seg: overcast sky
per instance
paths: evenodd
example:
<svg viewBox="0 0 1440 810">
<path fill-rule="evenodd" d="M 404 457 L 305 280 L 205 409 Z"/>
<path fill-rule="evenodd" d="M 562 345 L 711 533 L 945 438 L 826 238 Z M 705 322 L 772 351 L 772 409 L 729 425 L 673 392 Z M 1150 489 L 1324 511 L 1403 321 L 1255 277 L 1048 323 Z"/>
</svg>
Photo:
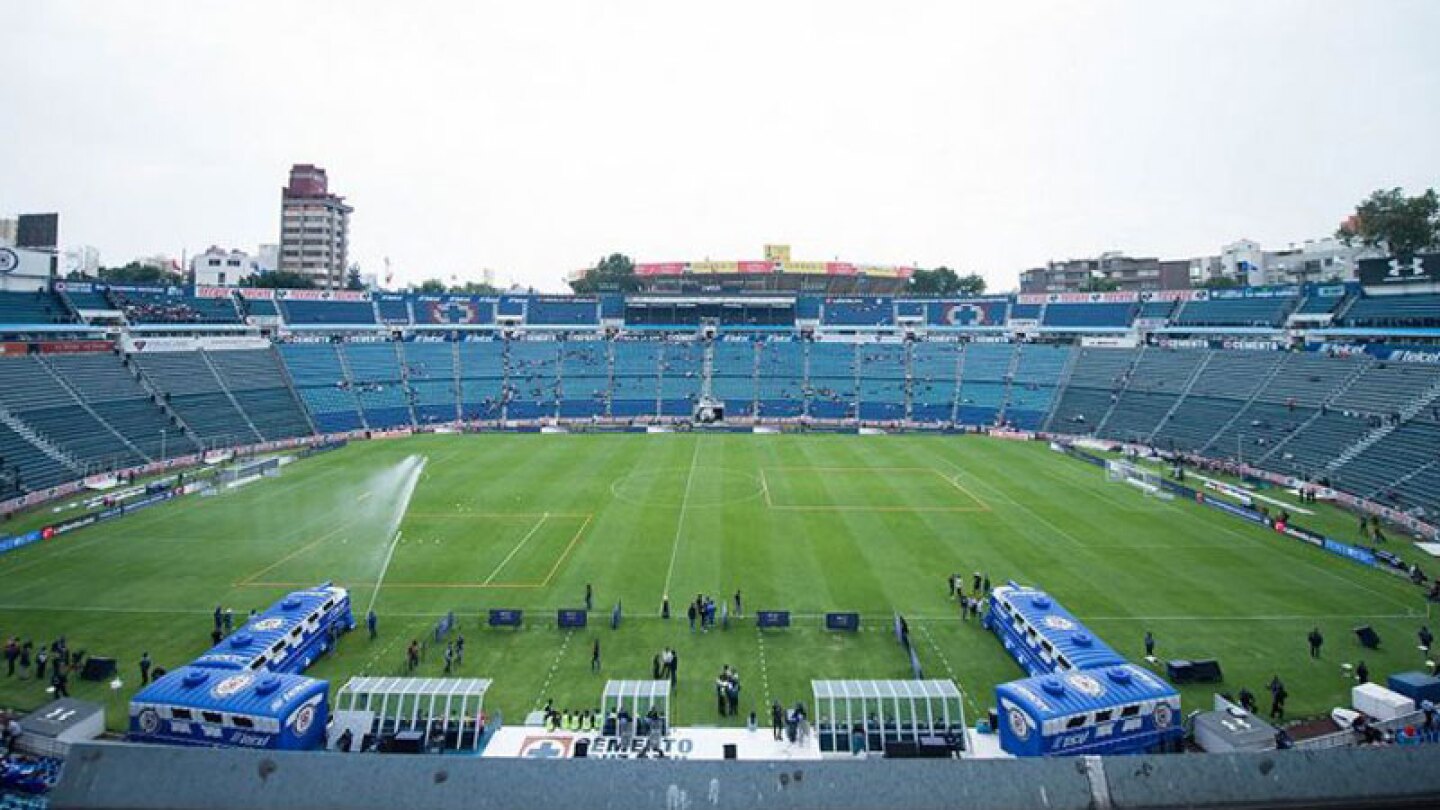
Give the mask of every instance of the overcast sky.
<svg viewBox="0 0 1440 810">
<path fill-rule="evenodd" d="M 955 2 L 385 2 L 87 2 L 0 0 L 0 213 L 59 210 L 64 243 L 96 245 L 108 265 L 147 255 L 278 241 L 279 193 L 291 162 L 317 162 L 354 206 L 352 258 L 373 273 L 390 257 L 399 283 L 495 270 L 499 279 L 560 291 L 564 274 L 615 250 L 642 261 L 760 258 L 764 242 L 792 243 L 795 258 L 949 266 L 985 274 L 993 289 L 1011 289 L 1025 266 L 1114 249 L 1169 258 L 1215 253 L 1223 243 L 1247 236 L 1272 247 L 1329 234 L 1357 200 L 1376 187 L 1440 185 L 1440 2 Z"/>
</svg>

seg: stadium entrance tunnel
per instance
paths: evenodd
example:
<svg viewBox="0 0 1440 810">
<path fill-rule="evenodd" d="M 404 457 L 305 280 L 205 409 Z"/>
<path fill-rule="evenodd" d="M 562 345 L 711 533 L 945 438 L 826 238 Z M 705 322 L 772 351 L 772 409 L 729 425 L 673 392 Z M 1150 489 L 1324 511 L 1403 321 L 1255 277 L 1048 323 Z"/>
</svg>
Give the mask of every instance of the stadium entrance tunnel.
<svg viewBox="0 0 1440 810">
<path fill-rule="evenodd" d="M 763 496 L 762 480 L 758 474 L 720 467 L 695 466 L 650 468 L 635 471 L 616 479 L 610 486 L 611 494 L 619 501 L 641 507 L 703 508 L 728 506 L 758 500 Z"/>
</svg>

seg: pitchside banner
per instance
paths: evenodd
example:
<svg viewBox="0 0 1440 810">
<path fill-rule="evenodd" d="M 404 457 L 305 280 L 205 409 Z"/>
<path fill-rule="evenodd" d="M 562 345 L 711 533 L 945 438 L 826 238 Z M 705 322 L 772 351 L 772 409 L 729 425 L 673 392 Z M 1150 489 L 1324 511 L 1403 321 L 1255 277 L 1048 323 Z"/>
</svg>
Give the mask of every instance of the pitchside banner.
<svg viewBox="0 0 1440 810">
<path fill-rule="evenodd" d="M 1440 283 L 1440 253 L 1426 253 L 1404 260 L 1394 258 L 1376 259 L 1363 259 L 1359 261 L 1358 273 L 1362 284 L 1367 287 L 1386 286 L 1415 283 Z"/>
</svg>

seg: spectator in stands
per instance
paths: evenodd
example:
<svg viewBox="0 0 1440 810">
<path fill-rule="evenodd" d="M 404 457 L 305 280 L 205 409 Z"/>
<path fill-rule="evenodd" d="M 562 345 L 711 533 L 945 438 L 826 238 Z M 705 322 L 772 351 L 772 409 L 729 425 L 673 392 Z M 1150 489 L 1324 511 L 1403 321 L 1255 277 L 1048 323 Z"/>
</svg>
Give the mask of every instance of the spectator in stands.
<svg viewBox="0 0 1440 810">
<path fill-rule="evenodd" d="M 1321 654 L 1321 649 L 1324 642 L 1323 636 L 1317 627 L 1312 629 L 1308 636 L 1309 649 L 1311 658 L 1316 659 L 1320 658 Z"/>
<path fill-rule="evenodd" d="M 139 665 L 142 685 L 147 685 L 149 681 L 152 664 L 148 651 L 142 653 Z"/>
</svg>

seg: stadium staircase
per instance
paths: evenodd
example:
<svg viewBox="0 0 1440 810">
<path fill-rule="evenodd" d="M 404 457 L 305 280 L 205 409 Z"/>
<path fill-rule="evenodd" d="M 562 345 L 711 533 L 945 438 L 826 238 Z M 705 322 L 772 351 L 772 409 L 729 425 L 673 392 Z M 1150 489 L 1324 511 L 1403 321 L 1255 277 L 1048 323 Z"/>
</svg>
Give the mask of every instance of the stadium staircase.
<svg viewBox="0 0 1440 810">
<path fill-rule="evenodd" d="M 1213 351 L 1207 351 L 1201 362 L 1194 369 L 1175 401 L 1157 423 L 1155 427 L 1146 437 L 1146 443 L 1153 444 L 1157 435 L 1173 416 L 1192 391 L 1197 381 L 1205 371 L 1214 355 Z"/>
<path fill-rule="evenodd" d="M 1004 424 L 1014 393 L 1014 383 L 1017 373 L 1021 356 L 1021 344 L 1017 342 L 1014 346 L 1004 377 L 1004 391 L 996 419 L 998 424 Z"/>
<path fill-rule="evenodd" d="M 405 396 L 406 404 L 410 417 L 410 424 L 417 427 L 420 423 L 415 407 L 417 393 L 410 384 L 409 365 L 403 352 L 401 341 L 394 341 L 392 347 L 396 357 L 396 361 L 399 367 L 400 384 Z"/>
<path fill-rule="evenodd" d="M 449 343 L 451 353 L 453 378 L 455 382 L 456 406 L 456 420 L 463 420 L 463 371 L 459 348 L 461 344 L 457 341 Z"/>
<path fill-rule="evenodd" d="M 275 344 L 271 343 L 267 350 L 280 372 L 280 376 L 286 387 L 304 418 L 311 435 L 319 435 L 320 432 L 310 412 L 304 401 L 288 367 Z"/>
<path fill-rule="evenodd" d="M 1107 424 L 1114 414 L 1123 394 L 1130 386 L 1136 369 L 1149 348 L 1148 346 L 1142 346 L 1139 351 L 1134 354 L 1126 368 L 1123 377 L 1124 384 L 1119 390 L 1114 392 L 1111 403 L 1105 414 L 1095 428 L 1094 433 L 1097 437 L 1102 435 Z"/>
<path fill-rule="evenodd" d="M 1042 431 L 1049 431 L 1054 417 L 1057 412 L 1064 391 L 1069 385 L 1081 352 L 1077 349 L 1072 350 L 1055 384 L 1053 398 L 1042 426 Z"/>
<path fill-rule="evenodd" d="M 53 377 L 57 384 L 71 396 L 75 403 L 138 457 L 144 459 L 147 463 L 156 460 L 143 451 L 121 432 L 116 429 L 87 403 L 84 398 L 63 375 L 57 372 L 45 359 L 44 355 L 35 355 L 40 367 Z"/>
<path fill-rule="evenodd" d="M 186 437 L 203 452 L 205 445 L 199 433 L 191 427 L 175 408 L 174 409 L 157 387 L 140 368 L 138 363 L 134 361 L 133 356 L 128 356 L 121 360 L 128 373 L 170 421 L 179 428 L 181 435 Z"/>
<path fill-rule="evenodd" d="M 0 407 L 0 421 L 12 431 L 39 450 L 52 461 L 64 467 L 76 475 L 82 475 L 85 469 L 73 456 L 54 444 L 34 430 L 27 424 L 4 407 Z"/>
<path fill-rule="evenodd" d="M 234 407 L 246 425 L 254 435 L 257 442 L 263 442 L 267 439 L 256 426 L 224 380 L 223 376 L 215 365 L 208 352 L 201 349 L 198 353 L 215 379 L 219 389 Z"/>
<path fill-rule="evenodd" d="M 355 392 L 355 376 L 352 371 L 345 352 L 341 346 L 337 345 L 335 351 L 345 380 L 350 387 L 351 391 Z M 356 410 L 363 428 L 369 431 L 370 427 L 362 401 L 357 394 L 356 399 Z"/>
<path fill-rule="evenodd" d="M 1257 400 L 1262 392 L 1266 390 L 1280 373 L 1284 365 L 1284 361 L 1273 364 L 1262 382 L 1254 389 L 1241 407 L 1237 408 L 1228 420 L 1196 451 L 1198 455 L 1205 455 L 1221 436 L 1226 434 Z"/>
<path fill-rule="evenodd" d="M 1333 472 L 1339 469 L 1382 440 L 1426 409 L 1440 401 L 1440 381 L 1436 381 L 1421 397 L 1414 400 L 1400 410 L 1398 419 L 1388 421 L 1368 433 L 1358 441 L 1348 447 L 1325 466 L 1326 472 Z M 1422 470 L 1417 469 L 1411 472 L 1411 477 Z"/>
</svg>

